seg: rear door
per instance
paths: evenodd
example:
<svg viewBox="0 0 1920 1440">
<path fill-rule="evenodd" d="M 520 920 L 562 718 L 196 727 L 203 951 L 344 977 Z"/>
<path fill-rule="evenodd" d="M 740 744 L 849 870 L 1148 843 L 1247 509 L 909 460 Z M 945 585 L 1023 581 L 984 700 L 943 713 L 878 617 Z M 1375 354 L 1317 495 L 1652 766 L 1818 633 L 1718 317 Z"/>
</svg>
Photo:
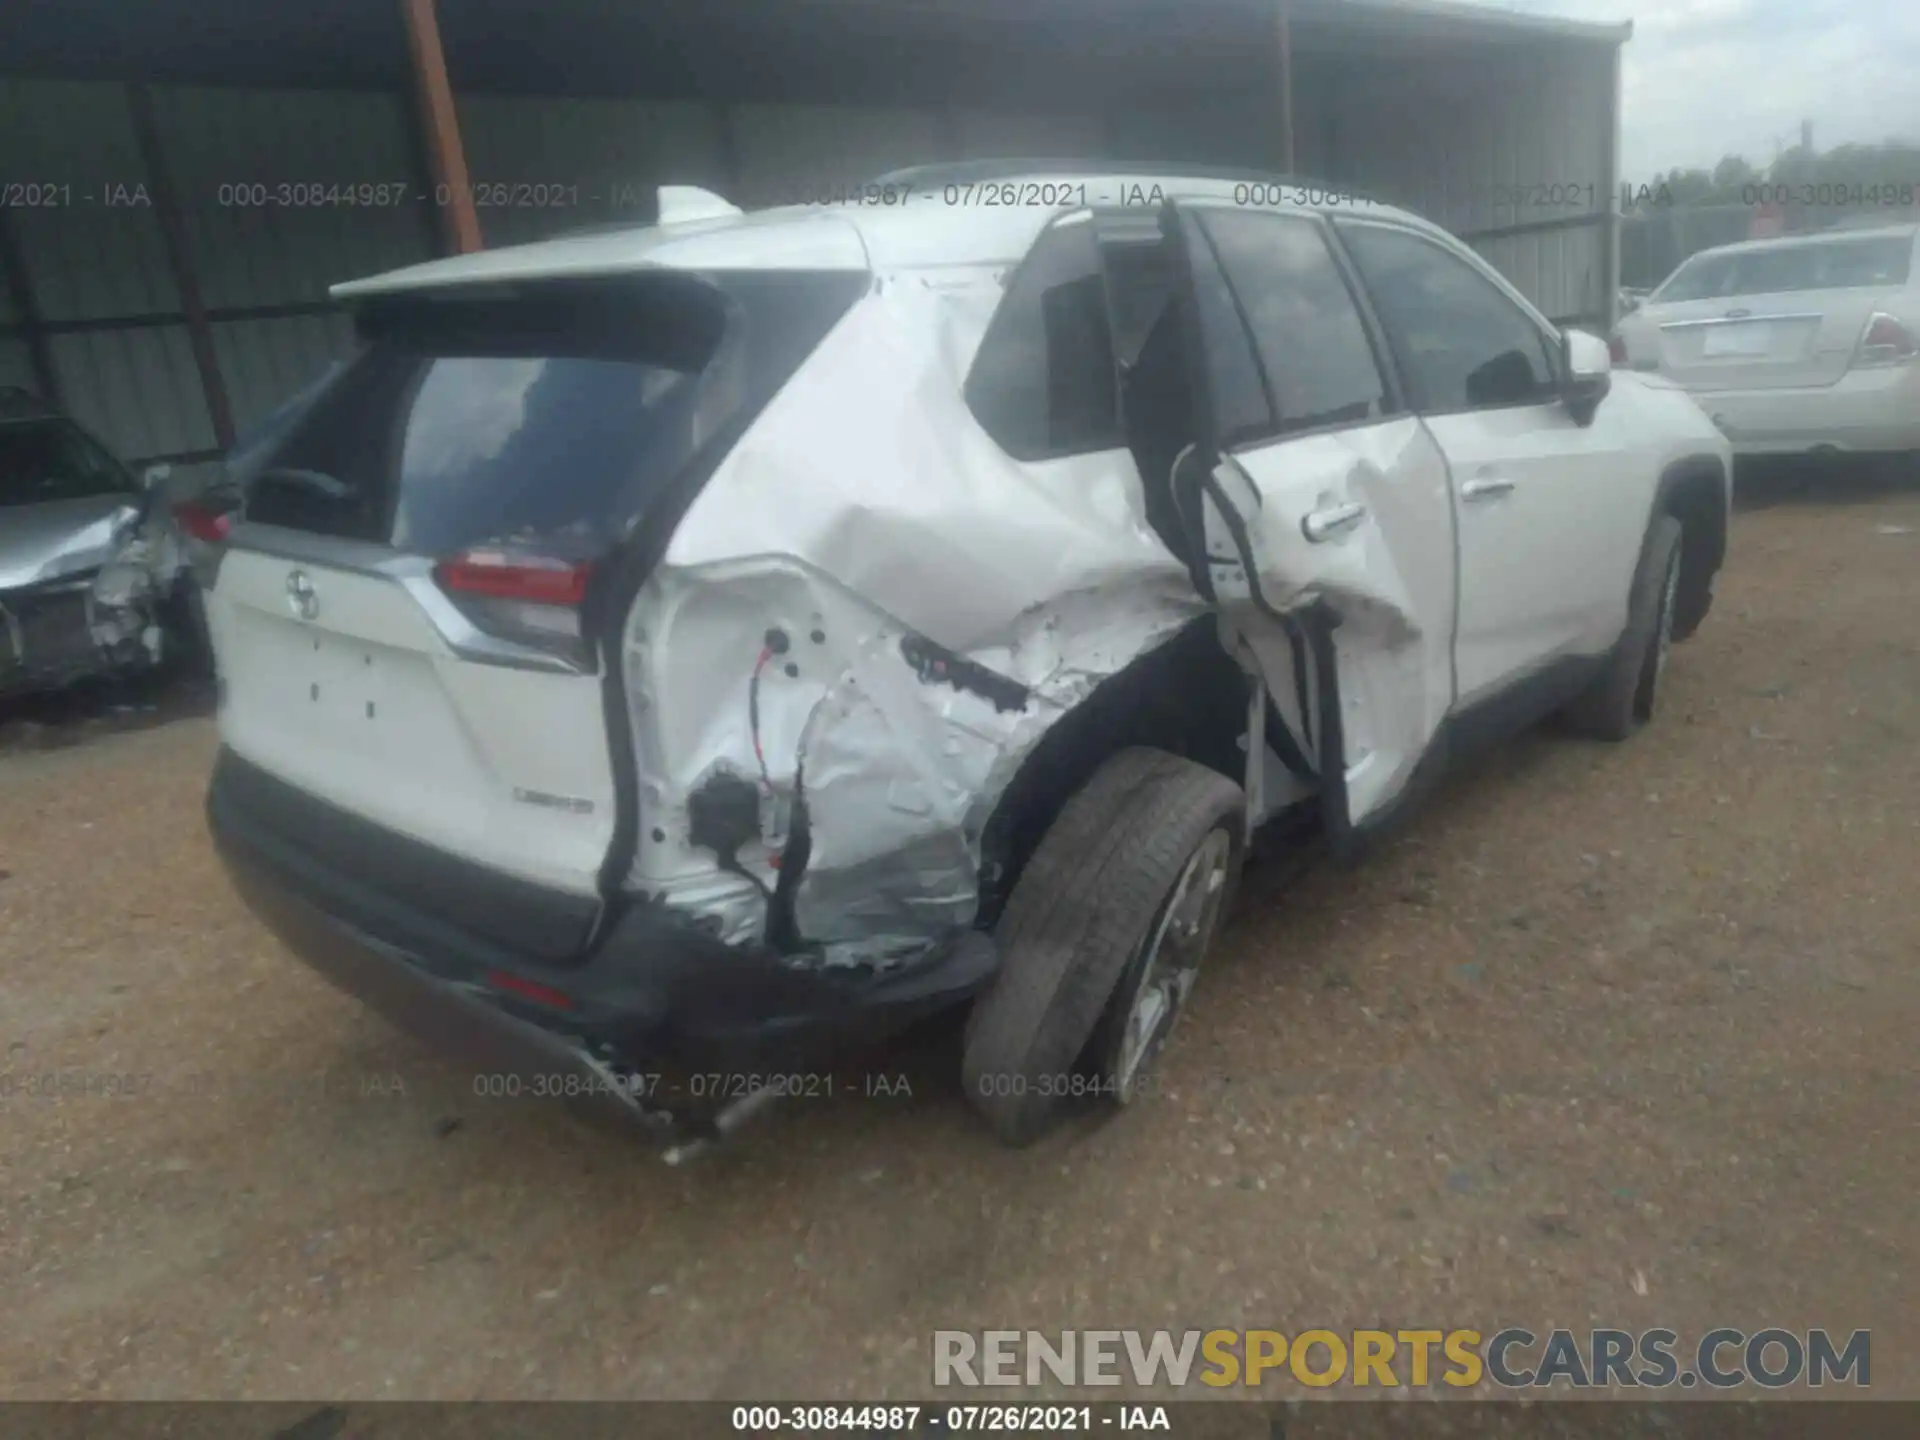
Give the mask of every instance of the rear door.
<svg viewBox="0 0 1920 1440">
<path fill-rule="evenodd" d="M 1658 368 L 1689 389 L 1704 391 L 1813 387 L 1834 384 L 1848 371 L 1870 316 L 1882 309 L 1906 310 L 1900 299 L 1909 281 L 1914 241 L 1912 234 L 1838 236 L 1701 255 L 1674 275 L 1652 302 L 1644 318 L 1655 327 Z"/>
<path fill-rule="evenodd" d="M 1175 468 L 1176 500 L 1211 597 L 1254 657 L 1300 747 L 1318 766 L 1323 806 L 1335 838 L 1375 817 L 1403 793 L 1451 706 L 1455 576 L 1453 520 L 1444 459 L 1399 394 L 1376 326 L 1321 217 L 1185 201 L 1169 208 L 1164 220 L 1176 260 L 1202 439 Z"/>
<path fill-rule="evenodd" d="M 615 548 L 765 386 L 738 334 L 739 299 L 695 278 L 657 271 L 651 278 L 401 297 L 366 308 L 358 319 L 368 346 L 247 461 L 244 510 L 209 596 L 209 620 L 223 681 L 222 739 L 243 760 L 326 806 L 332 817 L 283 838 L 310 849 L 335 836 L 321 859 L 360 883 L 469 925 L 477 911 L 447 879 L 447 858 L 471 863 L 471 885 L 531 897 L 512 940 L 555 960 L 586 942 L 620 811 L 603 647 L 592 620 Z"/>
</svg>

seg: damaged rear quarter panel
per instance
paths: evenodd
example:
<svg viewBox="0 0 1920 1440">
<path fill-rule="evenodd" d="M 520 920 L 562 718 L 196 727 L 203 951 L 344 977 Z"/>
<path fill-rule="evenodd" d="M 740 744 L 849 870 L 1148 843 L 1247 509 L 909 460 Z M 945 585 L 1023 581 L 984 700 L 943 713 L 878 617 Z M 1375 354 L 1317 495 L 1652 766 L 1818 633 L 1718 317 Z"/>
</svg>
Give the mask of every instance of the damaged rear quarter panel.
<svg viewBox="0 0 1920 1440">
<path fill-rule="evenodd" d="M 797 792 L 804 790 L 811 853 L 794 901 L 797 927 L 834 964 L 880 964 L 911 958 L 975 916 L 981 830 L 1000 793 L 1039 738 L 1097 685 L 1205 610 L 1181 566 L 1145 524 L 1133 462 L 1124 450 L 1028 465 L 1010 459 L 980 429 L 961 399 L 965 371 L 1000 289 L 992 270 L 928 280 L 911 272 L 879 281 L 761 416 L 691 507 L 630 615 L 624 644 L 642 819 L 631 883 L 716 918 L 729 940 L 751 939 L 765 922 L 760 891 L 687 844 L 687 798 L 721 771 L 762 783 L 762 845 L 741 848 L 741 863 L 771 887 Z M 759 665 L 757 754 L 748 690 Z M 771 631 L 786 647 L 759 663 Z"/>
</svg>

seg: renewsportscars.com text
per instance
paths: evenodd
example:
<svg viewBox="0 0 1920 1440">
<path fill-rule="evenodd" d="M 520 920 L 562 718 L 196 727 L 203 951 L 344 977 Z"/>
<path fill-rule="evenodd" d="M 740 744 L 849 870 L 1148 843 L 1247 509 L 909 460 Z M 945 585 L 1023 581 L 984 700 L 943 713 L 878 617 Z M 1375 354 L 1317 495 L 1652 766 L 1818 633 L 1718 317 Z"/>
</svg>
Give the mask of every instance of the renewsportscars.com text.
<svg viewBox="0 0 1920 1440">
<path fill-rule="evenodd" d="M 1488 1334 L 1473 1329 L 1305 1330 L 1289 1334 L 1273 1330 L 1145 1331 L 1129 1330 L 934 1332 L 933 1375 L 935 1387 L 1100 1386 L 1253 1386 L 1288 1381 L 1314 1388 L 1476 1387 L 1486 1382 L 1508 1390 L 1612 1388 L 1693 1388 L 1870 1386 L 1871 1333 L 1857 1329 L 1838 1339 L 1828 1330 L 1714 1328 L 1688 1344 L 1672 1329 L 1534 1332 L 1510 1326 Z"/>
</svg>

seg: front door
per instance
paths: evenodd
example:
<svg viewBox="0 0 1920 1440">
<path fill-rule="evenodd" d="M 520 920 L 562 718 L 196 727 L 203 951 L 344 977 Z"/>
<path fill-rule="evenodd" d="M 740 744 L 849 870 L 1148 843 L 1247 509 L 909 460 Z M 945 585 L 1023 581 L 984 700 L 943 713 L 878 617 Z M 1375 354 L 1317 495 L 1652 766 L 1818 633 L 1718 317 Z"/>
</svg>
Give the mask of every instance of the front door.
<svg viewBox="0 0 1920 1440">
<path fill-rule="evenodd" d="M 1323 219 L 1313 214 L 1249 210 L 1223 202 L 1185 201 L 1170 205 L 1162 220 L 1173 252 L 1202 438 L 1175 470 L 1176 501 L 1203 580 L 1226 621 L 1250 652 L 1301 748 L 1315 762 L 1330 829 L 1338 839 L 1379 814 L 1405 790 L 1451 709 L 1455 579 L 1453 518 L 1444 459 L 1390 380 L 1381 337 Z"/>
<path fill-rule="evenodd" d="M 1583 423 L 1561 399 L 1557 332 L 1464 248 L 1401 225 L 1344 219 L 1335 223 L 1397 348 L 1410 397 L 1446 459 L 1457 503 L 1460 578 L 1456 665 L 1459 704 L 1472 705 L 1571 657 L 1589 657 L 1610 647 L 1625 621 L 1625 603 L 1645 517 L 1638 507 L 1620 503 L 1633 438 L 1621 432 L 1622 412 L 1605 404 Z"/>
</svg>

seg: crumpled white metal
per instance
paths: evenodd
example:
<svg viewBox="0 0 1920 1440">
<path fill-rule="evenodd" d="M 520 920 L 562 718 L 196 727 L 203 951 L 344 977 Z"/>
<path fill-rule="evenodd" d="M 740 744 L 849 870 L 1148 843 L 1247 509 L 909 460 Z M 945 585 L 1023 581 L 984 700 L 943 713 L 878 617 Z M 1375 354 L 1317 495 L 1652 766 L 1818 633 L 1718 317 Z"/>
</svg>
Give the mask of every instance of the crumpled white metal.
<svg viewBox="0 0 1920 1440">
<path fill-rule="evenodd" d="M 740 861 L 770 887 L 798 797 L 804 795 L 812 851 L 794 903 L 797 928 L 835 963 L 884 965 L 920 953 L 975 915 L 982 827 L 1018 766 L 1048 729 L 1096 686 L 1206 610 L 1181 566 L 1147 525 L 1135 466 L 1125 450 L 1025 465 L 1006 457 L 964 409 L 963 377 L 1001 292 L 999 271 L 985 267 L 926 278 L 881 277 L 757 421 L 690 508 L 634 610 L 625 639 L 643 827 L 631 883 L 719 919 L 727 939 L 750 939 L 765 921 L 762 895 L 746 878 L 714 875 L 711 856 L 685 845 L 687 798 L 723 770 L 761 783 L 766 845 Z M 923 641 L 1004 681 L 992 696 L 910 660 L 903 648 Z M 760 661 L 771 631 L 787 648 Z M 757 688 L 758 736 L 750 720 L 749 687 Z"/>
</svg>

